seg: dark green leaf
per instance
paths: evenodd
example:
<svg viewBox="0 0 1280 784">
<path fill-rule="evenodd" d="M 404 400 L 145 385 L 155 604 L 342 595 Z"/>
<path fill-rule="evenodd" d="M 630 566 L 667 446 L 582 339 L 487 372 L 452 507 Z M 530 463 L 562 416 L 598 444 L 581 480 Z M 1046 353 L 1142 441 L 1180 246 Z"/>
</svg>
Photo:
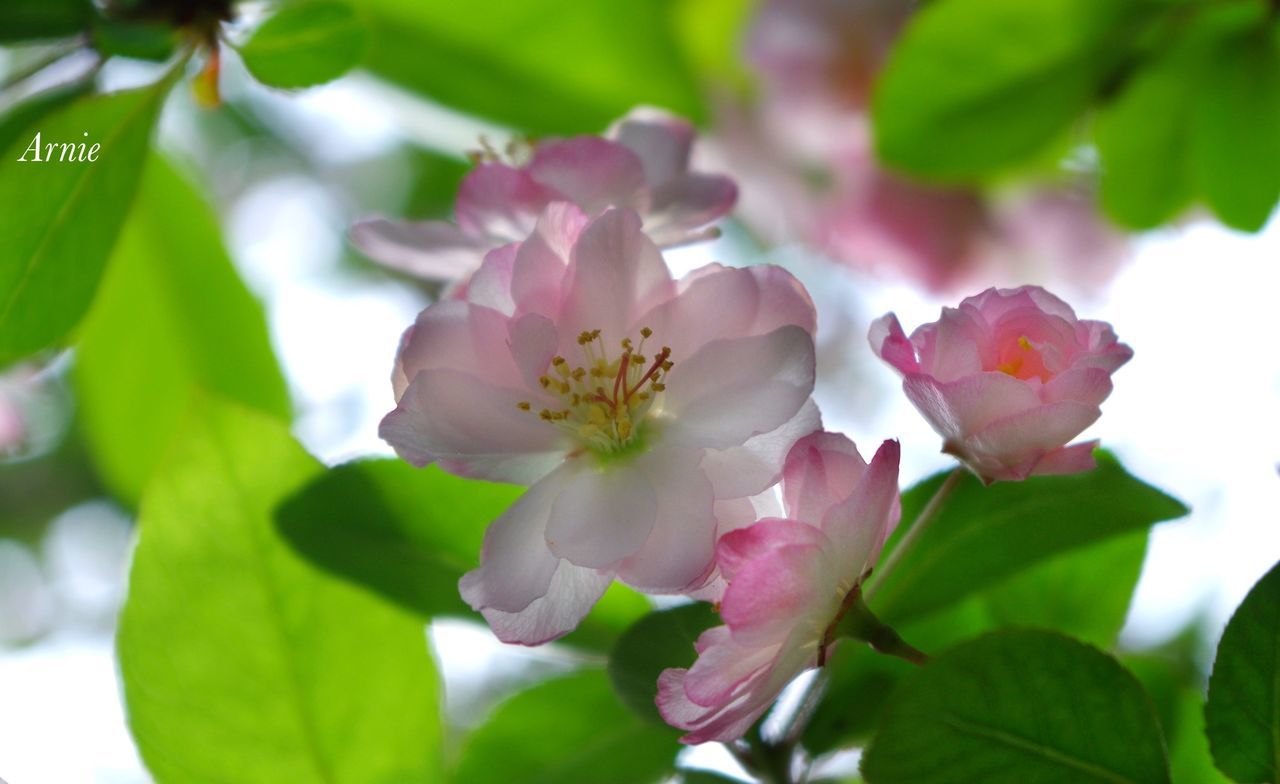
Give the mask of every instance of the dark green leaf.
<svg viewBox="0 0 1280 784">
<path fill-rule="evenodd" d="M 81 329 L 74 372 L 84 436 L 102 476 L 121 499 L 134 504 L 170 442 L 193 388 L 210 391 L 288 421 L 290 406 L 287 389 L 270 347 L 263 309 L 240 280 L 223 247 L 216 217 L 200 195 L 165 160 L 153 156 L 147 163 L 140 190 L 94 304 Z"/>
<path fill-rule="evenodd" d="M 176 42 L 176 34 L 174 29 L 165 24 L 143 21 L 138 22 L 108 19 L 99 19 L 94 22 L 92 37 L 93 47 L 105 56 L 119 56 L 159 62 L 165 60 L 172 55 Z"/>
<path fill-rule="evenodd" d="M 898 631 L 911 644 L 926 651 L 941 650 L 986 631 L 1005 626 L 1025 626 L 1047 628 L 1075 636 L 1102 647 L 1111 647 L 1122 626 L 1145 556 L 1147 531 L 1140 531 L 1052 557 L 929 617 L 899 626 Z M 915 669 L 912 665 L 845 642 L 829 663 L 827 695 L 813 714 L 803 739 L 806 749 L 815 754 L 868 740 L 893 688 Z"/>
<path fill-rule="evenodd" d="M 1032 781 L 1042 784 L 1167 784 L 1170 779 L 1159 725 L 1150 702 L 1137 680 L 1113 659 L 1095 649 L 1059 635 L 1037 631 L 1003 631 L 964 644 L 938 657 L 908 679 L 894 695 L 861 766 L 869 784 L 1025 784 Z"/>
<path fill-rule="evenodd" d="M 77 100 L 44 116 L 36 136 L 23 135 L 5 149 L 0 164 L 0 233 L 5 239 L 0 252 L 0 366 L 58 342 L 73 328 L 87 310 L 134 195 L 155 119 L 170 82 L 166 80 L 146 88 Z M 74 144 L 77 157 L 87 156 L 94 144 L 100 145 L 97 160 L 58 160 Z M 48 149 L 41 150 L 39 163 L 26 150 L 37 144 L 55 144 L 52 161 L 46 160 Z"/>
<path fill-rule="evenodd" d="M 361 584 L 425 618 L 440 615 L 475 616 L 458 595 L 457 580 L 477 563 L 486 526 L 500 515 L 519 495 L 519 488 L 450 476 L 437 468 L 416 469 L 400 460 L 372 460 L 345 464 L 327 472 L 284 503 L 276 513 L 279 529 L 298 551 L 319 566 Z M 616 584 L 566 641 L 593 648 L 607 648 L 624 628 L 649 609 L 646 600 Z"/>
<path fill-rule="evenodd" d="M 1022 482 L 998 483 L 985 488 L 976 478 L 966 475 L 918 543 L 883 584 L 876 583 L 874 575 L 869 590 L 871 606 L 882 619 L 896 623 L 926 615 L 1051 556 L 1187 514 L 1182 503 L 1129 475 L 1109 453 L 1097 452 L 1097 469 L 1069 476 L 1035 477 Z M 903 497 L 904 528 L 913 521 L 944 479 L 938 474 L 907 491 Z"/>
<path fill-rule="evenodd" d="M 1218 217 L 1227 225 L 1247 231 L 1258 231 L 1266 222 L 1280 194 L 1280 44 L 1268 27 L 1222 40 L 1203 63 L 1200 90 L 1196 97 L 1191 135 L 1192 164 L 1198 189 Z"/>
<path fill-rule="evenodd" d="M 659 723 L 663 721 L 655 705 L 658 676 L 666 668 L 689 668 L 696 658 L 694 644 L 701 632 L 720 623 L 719 617 L 708 603 L 694 603 L 651 613 L 630 627 L 619 639 L 610 654 L 608 672 L 613 685 L 622 701 L 638 715 Z"/>
<path fill-rule="evenodd" d="M 534 134 L 595 133 L 639 103 L 659 106 L 699 121 L 705 117 L 703 102 L 684 64 L 670 27 L 666 3 L 643 0 L 501 0 L 485 4 L 483 14 L 467 3 L 424 3 L 419 0 L 357 0 L 372 26 L 373 38 L 365 64 L 377 74 L 446 105 Z"/>
<path fill-rule="evenodd" d="M 890 58 L 879 82 L 873 106 L 877 152 L 886 163 L 920 175 L 947 178 L 970 177 L 1033 158 L 1086 109 L 1116 66 L 1135 4 L 1110 0 L 941 0 L 926 5 L 914 18 Z"/>
<path fill-rule="evenodd" d="M 43 118 L 52 112 L 87 94 L 92 88 L 91 82 L 87 80 L 50 88 L 34 94 L 15 106 L 10 108 L 0 120 L 0 149 L 7 150 L 21 138 L 29 144 Z"/>
<path fill-rule="evenodd" d="M 372 782 L 426 782 L 439 780 L 439 692 L 421 621 L 343 581 L 332 578 L 296 556 L 274 530 L 269 513 L 281 499 L 323 471 L 290 437 L 285 423 L 242 409 L 205 399 L 197 406 L 142 503 L 140 533 L 118 636 L 119 658 L 131 729 L 150 772 L 160 782 Z"/>
<path fill-rule="evenodd" d="M 85 30 L 94 14 L 94 9 L 91 0 L 5 0 L 0 5 L 0 43 L 5 43 L 72 36 Z"/>
<path fill-rule="evenodd" d="M 607 782 L 611 784 L 653 784 L 673 769 L 678 746 L 675 733 L 632 715 L 615 697 L 603 672 L 591 670 L 539 684 L 499 706 L 491 718 L 465 739 L 453 784 L 563 784 L 567 782 Z"/>
<path fill-rule="evenodd" d="M 364 55 L 368 42 L 367 28 L 351 7 L 343 3 L 321 1 L 285 6 L 258 28 L 240 51 L 248 70 L 262 83 L 280 88 L 298 88 L 321 84 L 341 76 L 357 65 Z"/>
<path fill-rule="evenodd" d="M 1254 586 L 1229 621 L 1219 644 L 1210 682 L 1206 716 L 1207 732 L 1214 760 L 1220 770 L 1241 784 L 1257 784 L 1280 781 L 1280 565 L 1276 565 Z"/>
</svg>

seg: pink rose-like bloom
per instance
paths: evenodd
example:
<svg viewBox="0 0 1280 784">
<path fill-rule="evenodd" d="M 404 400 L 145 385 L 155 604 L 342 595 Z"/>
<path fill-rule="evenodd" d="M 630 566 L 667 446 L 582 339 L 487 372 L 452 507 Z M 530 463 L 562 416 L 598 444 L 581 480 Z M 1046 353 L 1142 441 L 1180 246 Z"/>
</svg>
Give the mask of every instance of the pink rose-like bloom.
<svg viewBox="0 0 1280 784">
<path fill-rule="evenodd" d="M 904 375 L 904 393 L 944 439 L 944 451 L 957 457 L 986 482 L 1022 480 L 1033 474 L 1067 474 L 1093 469 L 1095 441 L 1064 446 L 1100 417 L 1100 405 L 1112 391 L 1111 374 L 1132 357 L 1132 349 L 1118 341 L 1111 327 L 1104 322 L 1078 319 L 1068 304 L 1039 287 L 1027 286 L 1014 289 L 989 289 L 960 303 L 959 308 L 944 308 L 940 320 L 917 328 L 908 340 L 894 313 L 873 322 L 869 337 L 874 352 Z"/>
<path fill-rule="evenodd" d="M 722 536 L 717 546 L 717 565 L 728 582 L 719 610 L 725 624 L 703 632 L 696 644 L 698 658 L 690 669 L 667 669 L 659 677 L 657 705 L 667 723 L 688 731 L 682 742 L 728 741 L 742 736 L 796 676 L 808 668 L 823 665 L 834 641 L 834 630 L 856 588 L 873 566 L 900 516 L 898 489 L 899 444 L 886 440 L 868 466 L 852 442 L 842 435 L 820 432 L 798 441 L 786 459 L 782 487 L 787 519 L 768 519 Z"/>
<path fill-rule="evenodd" d="M 491 155 L 472 170 L 461 182 L 455 210 L 456 224 L 439 220 L 407 222 L 375 218 L 359 222 L 351 230 L 351 241 L 368 256 L 395 269 L 426 279 L 462 281 L 479 266 L 486 251 L 527 238 L 544 208 L 555 200 L 573 203 L 590 216 L 612 207 L 629 207 L 642 215 L 646 232 L 659 246 L 670 247 L 716 237 L 717 231 L 707 226 L 730 211 L 738 197 L 735 184 L 727 177 L 688 171 L 694 131 L 688 122 L 652 111 L 636 111 L 616 125 L 607 138 L 588 136 L 544 140 L 533 145 L 526 161 L 510 165 Z"/>
<path fill-rule="evenodd" d="M 532 485 L 526 494 L 488 528 L 479 568 L 461 578 L 461 593 L 504 641 L 538 645 L 573 629 L 615 577 L 648 592 L 678 592 L 696 588 L 711 577 L 719 502 L 756 495 L 777 481 L 786 453 L 796 440 L 821 426 L 810 398 L 814 380 L 814 308 L 806 292 L 789 273 L 768 265 L 736 270 L 709 264 L 676 283 L 636 212 L 617 208 L 592 219 L 570 203 L 550 204 L 527 241 L 491 252 L 462 297 L 428 306 L 402 340 L 393 379 L 398 405 L 382 422 L 380 435 L 416 466 L 433 462 L 458 475 Z"/>
</svg>

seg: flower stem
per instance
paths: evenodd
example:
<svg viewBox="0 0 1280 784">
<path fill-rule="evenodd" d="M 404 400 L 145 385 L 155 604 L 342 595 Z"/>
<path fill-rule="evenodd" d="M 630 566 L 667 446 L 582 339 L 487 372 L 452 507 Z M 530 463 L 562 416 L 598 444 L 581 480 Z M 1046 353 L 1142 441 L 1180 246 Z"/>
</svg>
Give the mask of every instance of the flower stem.
<svg viewBox="0 0 1280 784">
<path fill-rule="evenodd" d="M 900 658 L 918 665 L 926 664 L 929 657 L 903 640 L 895 630 L 878 619 L 870 610 L 862 599 L 857 597 L 839 623 L 838 631 L 845 636 L 865 642 L 874 650 L 880 653 Z"/>
<path fill-rule="evenodd" d="M 959 483 L 963 475 L 964 469 L 958 466 L 947 476 L 885 561 L 882 567 L 873 573 L 864 595 L 869 599 L 885 584 L 887 578 L 902 562 L 918 543 L 924 532 L 938 515 L 945 502 Z"/>
</svg>

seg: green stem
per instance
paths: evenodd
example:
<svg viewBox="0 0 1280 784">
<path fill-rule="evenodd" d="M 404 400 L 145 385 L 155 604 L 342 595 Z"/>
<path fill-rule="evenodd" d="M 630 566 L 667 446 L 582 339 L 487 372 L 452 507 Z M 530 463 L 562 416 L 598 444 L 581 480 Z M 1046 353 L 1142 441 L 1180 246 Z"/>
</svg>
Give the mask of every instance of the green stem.
<svg viewBox="0 0 1280 784">
<path fill-rule="evenodd" d="M 918 543 L 925 531 L 937 516 L 943 505 L 960 481 L 965 470 L 961 467 L 956 467 L 945 479 L 879 569 L 870 577 L 870 584 L 863 593 L 870 600 L 886 582 L 888 578 Z"/>
<path fill-rule="evenodd" d="M 875 616 L 859 595 L 851 603 L 848 610 L 840 620 L 836 631 L 841 635 L 865 642 L 874 650 L 880 653 L 900 658 L 918 665 L 927 663 L 929 656 L 904 641 L 894 629 L 881 621 Z"/>
<path fill-rule="evenodd" d="M 749 752 L 745 755 L 746 761 L 745 767 L 758 776 L 767 784 L 793 784 L 791 772 L 794 747 L 788 743 L 770 743 L 761 738 L 758 725 L 748 736 Z M 739 762 L 743 761 L 743 757 L 739 757 Z"/>
</svg>

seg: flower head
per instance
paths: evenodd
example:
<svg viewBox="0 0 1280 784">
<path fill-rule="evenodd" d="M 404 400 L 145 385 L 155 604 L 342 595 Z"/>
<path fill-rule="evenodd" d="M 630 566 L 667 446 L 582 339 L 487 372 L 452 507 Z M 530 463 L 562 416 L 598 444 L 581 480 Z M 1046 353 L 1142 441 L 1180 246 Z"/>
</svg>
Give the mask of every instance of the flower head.
<svg viewBox="0 0 1280 784">
<path fill-rule="evenodd" d="M 529 491 L 489 528 L 479 568 L 462 578 L 462 596 L 487 617 L 500 639 L 533 645 L 570 631 L 616 576 L 643 590 L 672 593 L 699 586 L 711 573 L 719 501 L 755 495 L 777 481 L 786 452 L 796 440 L 820 426 L 810 395 L 814 379 L 813 306 L 806 293 L 788 273 L 769 265 L 737 270 L 710 264 L 676 283 L 634 211 L 614 208 L 593 219 L 571 204 L 554 203 L 545 210 L 528 240 L 491 252 L 468 286 L 465 298 L 441 301 L 427 308 L 403 338 L 393 379 L 398 405 L 383 421 L 380 434 L 405 458 L 418 465 L 434 462 L 456 474 L 532 485 Z"/>
<path fill-rule="evenodd" d="M 545 140 L 529 145 L 512 145 L 505 155 L 489 149 L 477 155 L 477 166 L 462 180 L 455 211 L 456 224 L 443 221 L 404 222 L 375 218 L 359 222 L 351 230 L 352 242 L 369 256 L 393 268 L 428 279 L 461 281 L 474 272 L 487 251 L 528 237 L 544 207 L 557 200 L 572 203 L 591 216 L 611 207 L 629 207 L 642 215 L 646 231 L 659 246 L 670 247 L 716 236 L 707 226 L 728 212 L 736 201 L 737 189 L 728 177 L 688 171 L 694 132 L 692 126 L 680 119 L 652 111 L 638 111 L 616 124 L 607 137 L 589 136 Z"/>
<path fill-rule="evenodd" d="M 847 437 L 829 433 L 816 433 L 796 443 L 787 458 L 782 487 L 787 519 L 767 519 L 725 535 L 717 545 L 717 563 L 728 584 L 719 608 L 725 624 L 705 631 L 695 644 L 699 657 L 690 669 L 666 669 L 659 678 L 657 704 L 668 723 L 689 731 L 682 739 L 686 744 L 738 738 L 765 712 L 785 686 L 806 668 L 823 665 L 835 638 L 835 627 L 858 595 L 856 590 L 875 562 L 900 516 L 897 486 L 899 447 L 896 441 L 885 441 L 868 466 Z"/>
<path fill-rule="evenodd" d="M 1132 349 L 1119 342 L 1107 323 L 1079 319 L 1067 304 L 1038 286 L 1013 289 L 990 289 L 962 301 L 958 308 L 944 308 L 939 321 L 918 327 L 908 340 L 895 315 L 889 313 L 872 324 L 869 337 L 874 352 L 904 375 L 903 391 L 945 441 L 943 450 L 957 457 L 986 482 L 1021 480 L 1032 474 L 1074 473 L 1092 468 L 1095 441 L 1064 446 L 1100 417 L 1100 405 L 1112 390 L 1111 374 L 1132 357 Z"/>
</svg>

